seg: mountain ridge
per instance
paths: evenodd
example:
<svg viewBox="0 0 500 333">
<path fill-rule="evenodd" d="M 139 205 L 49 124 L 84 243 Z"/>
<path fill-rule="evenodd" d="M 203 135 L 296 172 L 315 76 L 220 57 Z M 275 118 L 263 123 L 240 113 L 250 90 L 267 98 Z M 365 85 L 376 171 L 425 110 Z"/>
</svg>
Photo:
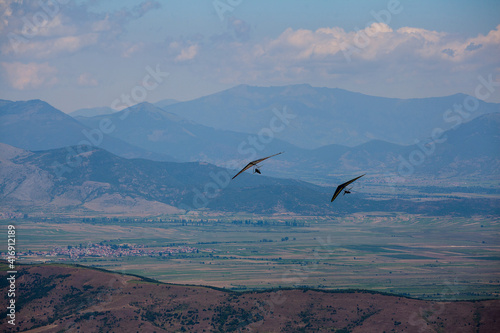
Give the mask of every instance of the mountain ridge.
<svg viewBox="0 0 500 333">
<path fill-rule="evenodd" d="M 277 178 L 244 173 L 231 181 L 232 171 L 206 163 L 194 162 L 181 163 L 153 161 L 145 159 L 125 159 L 97 147 L 74 156 L 74 163 L 67 163 L 67 149 L 63 148 L 45 151 L 29 152 L 0 144 L 0 202 L 3 210 L 47 214 L 55 212 L 61 214 L 84 215 L 100 213 L 134 216 L 152 216 L 164 214 L 177 214 L 189 211 L 205 210 L 236 213 L 302 215 L 341 215 L 355 212 L 396 211 L 412 214 L 455 214 L 462 215 L 498 213 L 498 200 L 491 198 L 450 199 L 425 201 L 413 201 L 393 196 L 383 200 L 375 200 L 360 192 L 341 202 L 329 203 L 334 187 L 324 187 L 297 180 Z M 68 168 L 67 172 L 57 174 L 61 164 Z M 373 182 L 369 177 L 364 181 L 368 184 Z"/>
<path fill-rule="evenodd" d="M 281 110 L 286 107 L 288 112 L 296 116 L 288 126 L 294 130 L 277 133 L 276 137 L 303 148 L 314 148 L 333 143 L 352 146 L 374 139 L 378 139 L 399 144 L 412 144 L 414 139 L 424 139 L 421 133 L 430 133 L 433 128 L 439 126 L 448 131 L 452 126 L 443 119 L 445 113 L 456 104 L 463 105 L 467 95 L 457 94 L 441 97 L 406 99 L 400 99 L 366 95 L 337 88 L 313 87 L 306 84 L 300 85 L 261 87 L 241 85 L 210 95 L 168 106 L 166 110 L 204 125 L 220 129 L 229 129 L 240 132 L 255 133 L 267 126 L 273 109 Z M 477 109 L 471 117 L 485 113 L 500 112 L 500 104 L 483 102 L 477 99 Z"/>
<path fill-rule="evenodd" d="M 9 102 L 0 109 L 1 128 L 0 141 L 17 147 L 34 151 L 70 146 L 91 140 L 82 133 L 87 133 L 96 145 L 123 157 L 131 158 L 138 157 L 154 160 L 186 161 L 203 161 L 236 171 L 252 160 L 281 151 L 287 152 L 278 159 L 270 159 L 263 164 L 265 173 L 274 177 L 295 178 L 322 184 L 334 183 L 342 177 L 354 175 L 359 172 L 368 172 L 373 175 L 404 175 L 407 181 L 428 179 L 443 180 L 455 177 L 456 181 L 462 182 L 473 175 L 492 180 L 496 179 L 500 157 L 498 152 L 500 125 L 500 113 L 490 113 L 459 123 L 447 131 L 442 130 L 435 139 L 427 138 L 413 145 L 403 146 L 377 139 L 352 147 L 335 144 L 312 149 L 303 149 L 276 138 L 216 129 L 201 125 L 145 102 L 111 115 L 85 118 L 84 125 L 41 100 L 28 102 Z M 80 151 L 88 150 L 84 145 L 68 148 L 66 157 L 70 159 Z"/>
<path fill-rule="evenodd" d="M 247 142 L 251 134 L 217 129 L 199 124 L 195 121 L 189 120 L 160 108 L 151 103 L 143 102 L 114 114 L 107 116 L 102 116 L 79 119 L 83 124 L 91 128 L 96 128 L 103 119 L 108 119 L 117 126 L 111 135 L 116 138 L 156 153 L 170 155 L 180 161 L 204 161 L 220 165 L 226 164 L 236 156 L 240 144 Z M 291 144 L 280 140 L 272 140 L 262 152 L 263 154 L 276 149 L 292 151 L 294 149 Z M 248 148 L 252 146 L 247 143 Z"/>
<path fill-rule="evenodd" d="M 0 106 L 0 142 L 24 149 L 31 150 L 37 150 L 52 149 L 70 146 L 81 146 L 92 145 L 99 146 L 124 157 L 146 157 L 159 160 L 175 160 L 174 158 L 165 154 L 153 153 L 110 136 L 113 124 L 107 123 L 94 128 L 87 127 L 77 120 L 43 101 L 37 99 L 28 101 L 9 102 Z"/>
<path fill-rule="evenodd" d="M 280 158 L 288 162 L 279 166 L 272 160 L 266 162 L 266 170 L 274 177 L 291 177 L 305 180 L 318 179 L 333 181 L 331 177 L 324 176 L 333 173 L 339 175 L 365 170 L 374 173 L 398 172 L 398 165 L 417 154 L 424 152 L 425 163 L 417 166 L 415 176 L 428 176 L 435 169 L 446 169 L 453 163 L 451 154 L 459 158 L 459 162 L 465 169 L 456 175 L 464 175 L 477 169 L 468 159 L 467 154 L 458 147 L 471 146 L 462 139 L 466 131 L 477 122 L 492 129 L 481 132 L 476 130 L 476 142 L 483 149 L 472 149 L 478 153 L 483 151 L 481 158 L 487 158 L 489 153 L 491 162 L 500 158 L 489 142 L 500 129 L 499 113 L 484 114 L 455 126 L 447 131 L 441 130 L 442 138 L 425 138 L 411 145 L 400 145 L 376 139 L 351 147 L 335 144 L 322 146 L 315 149 L 304 149 L 273 137 L 266 143 L 257 135 L 219 130 L 196 123 L 147 103 L 142 103 L 113 115 L 118 118 L 128 113 L 130 117 L 113 134 L 119 139 L 157 153 L 170 154 L 180 161 L 204 161 L 221 166 L 244 164 L 235 159 L 236 154 L 246 158 L 247 163 L 258 156 L 270 155 L 280 151 L 288 152 Z M 90 127 L 96 127 L 104 117 L 87 118 L 85 124 Z M 438 147 L 438 153 L 430 152 L 423 147 L 430 144 Z M 487 172 L 485 176 L 492 177 L 494 170 L 490 168 L 482 168 Z M 456 131 L 463 134 L 451 135 L 450 139 L 442 139 Z M 445 160 L 438 159 L 441 154 L 448 155 Z M 434 132 L 430 130 L 429 136 Z"/>
</svg>

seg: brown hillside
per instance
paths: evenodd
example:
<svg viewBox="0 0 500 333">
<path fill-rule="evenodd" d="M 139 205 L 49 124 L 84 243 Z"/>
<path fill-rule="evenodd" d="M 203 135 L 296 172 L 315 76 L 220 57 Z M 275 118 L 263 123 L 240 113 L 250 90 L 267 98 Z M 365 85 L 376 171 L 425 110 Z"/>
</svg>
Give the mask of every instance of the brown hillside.
<svg viewBox="0 0 500 333">
<path fill-rule="evenodd" d="M 16 305 L 16 327 L 12 331 L 47 332 L 258 332 L 495 332 L 500 323 L 500 300 L 468 302 L 432 302 L 359 291 L 353 292 L 325 292 L 313 290 L 289 290 L 243 293 L 236 293 L 204 287 L 171 285 L 153 282 L 142 278 L 80 267 L 60 265 L 39 265 L 35 266 L 19 266 L 16 281 L 17 294 Z M 8 288 L 6 284 L 5 269 L 2 269 L 1 286 L 1 308 L 6 309 Z M 2 326 L 7 328 L 6 312 L 1 310 Z"/>
</svg>

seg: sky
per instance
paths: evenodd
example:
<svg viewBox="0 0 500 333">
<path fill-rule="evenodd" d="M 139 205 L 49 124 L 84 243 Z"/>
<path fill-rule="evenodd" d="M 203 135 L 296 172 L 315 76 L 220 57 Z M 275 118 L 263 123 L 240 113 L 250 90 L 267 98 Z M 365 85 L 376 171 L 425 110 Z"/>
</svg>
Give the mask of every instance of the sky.
<svg viewBox="0 0 500 333">
<path fill-rule="evenodd" d="M 305 83 L 319 87 L 340 88 L 372 95 L 399 98 L 421 98 L 465 93 L 490 102 L 500 102 L 500 58 L 500 0 L 422 0 L 416 1 L 380 0 L 282 0 L 272 1 L 256 0 L 102 1 L 98 0 L 80 1 L 64 0 L 16 1 L 0 0 L 0 98 L 10 100 L 42 99 L 66 113 L 82 108 L 105 106 L 120 109 L 143 101 L 154 102 L 164 99 L 190 100 L 243 84 L 259 86 L 279 86 Z"/>
</svg>

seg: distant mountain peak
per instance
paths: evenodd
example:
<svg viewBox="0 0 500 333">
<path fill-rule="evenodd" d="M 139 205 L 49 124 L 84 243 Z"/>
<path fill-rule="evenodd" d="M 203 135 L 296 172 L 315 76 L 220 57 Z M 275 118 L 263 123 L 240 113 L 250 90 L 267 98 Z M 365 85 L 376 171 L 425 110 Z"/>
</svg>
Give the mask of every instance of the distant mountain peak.
<svg viewBox="0 0 500 333">
<path fill-rule="evenodd" d="M 262 87 L 244 84 L 210 95 L 172 105 L 168 111 L 200 124 L 218 129 L 250 133 L 257 133 L 268 126 L 276 114 L 276 109 L 291 115 L 282 131 L 275 133 L 276 137 L 303 148 L 317 148 L 321 146 L 335 143 L 348 146 L 355 146 L 373 139 L 407 145 L 412 144 L 416 139 L 422 140 L 435 128 L 450 129 L 454 123 L 443 119 L 446 109 L 452 109 L 455 104 L 463 104 L 468 95 L 456 94 L 451 96 L 415 99 L 403 99 L 374 96 L 338 88 L 314 87 L 307 83 L 281 86 Z M 477 110 L 466 121 L 482 114 L 498 111 L 499 104 L 479 101 Z M 457 119 L 458 114 L 453 114 L 448 119 Z"/>
<path fill-rule="evenodd" d="M 164 99 L 157 102 L 153 103 L 156 107 L 158 107 L 162 109 L 166 108 L 174 104 L 179 103 L 179 101 L 174 99 Z"/>
<path fill-rule="evenodd" d="M 38 99 L 33 99 L 31 100 L 14 102 L 16 103 L 25 104 L 31 106 L 36 106 L 39 108 L 43 108 L 47 107 L 53 110 L 55 110 L 60 111 L 48 103 L 42 100 Z"/>
<path fill-rule="evenodd" d="M 282 90 L 296 89 L 313 88 L 310 84 L 306 83 L 302 83 L 304 84 L 296 84 L 277 86 L 261 86 L 244 84 L 243 83 L 223 91 L 235 91 L 256 90 L 267 90 L 272 89 L 277 91 Z"/>
<path fill-rule="evenodd" d="M 89 117 L 107 115 L 118 112 L 110 107 L 105 106 L 105 107 L 84 108 L 76 110 L 68 114 L 71 116 L 74 117 Z"/>
<path fill-rule="evenodd" d="M 0 160 L 9 160 L 21 155 L 24 155 L 31 154 L 31 152 L 3 143 L 0 142 Z"/>
<path fill-rule="evenodd" d="M 58 119 L 67 118 L 72 120 L 70 121 L 75 121 L 74 119 L 67 115 L 63 112 L 57 109 L 48 103 L 39 99 L 32 99 L 34 100 L 22 101 L 17 101 L 0 105 L 1 108 L 0 113 L 1 116 L 5 116 L 7 115 L 24 118 L 29 117 L 55 117 Z"/>
<path fill-rule="evenodd" d="M 162 119 L 174 122 L 190 122 L 182 117 L 158 107 L 152 103 L 146 102 L 142 102 L 124 109 L 110 114 L 96 115 L 88 117 L 77 117 L 77 120 L 89 127 L 94 127 L 99 126 L 99 121 L 104 118 L 112 119 L 114 124 L 122 124 L 126 119 L 135 121 L 138 124 L 142 124 L 150 119 L 158 121 Z"/>
<path fill-rule="evenodd" d="M 144 109 L 156 111 L 163 111 L 151 103 L 145 101 L 132 106 L 128 109 L 135 110 L 140 110 Z"/>
<path fill-rule="evenodd" d="M 183 119 L 179 116 L 164 110 L 158 107 L 151 103 L 147 102 L 142 102 L 121 111 L 122 112 L 129 112 L 133 114 L 143 114 L 141 115 L 148 114 L 155 116 L 153 117 L 161 116 L 167 119 L 174 121 L 180 121 Z"/>
<path fill-rule="evenodd" d="M 59 110 L 47 103 L 38 99 L 33 100 L 13 102 L 0 105 L 0 142 L 33 151 L 58 148 L 67 146 L 78 145 L 83 142 L 89 142 L 125 157 L 148 157 L 172 160 L 170 156 L 160 156 L 107 135 L 100 130 L 100 125 L 88 127 L 69 115 Z"/>
</svg>

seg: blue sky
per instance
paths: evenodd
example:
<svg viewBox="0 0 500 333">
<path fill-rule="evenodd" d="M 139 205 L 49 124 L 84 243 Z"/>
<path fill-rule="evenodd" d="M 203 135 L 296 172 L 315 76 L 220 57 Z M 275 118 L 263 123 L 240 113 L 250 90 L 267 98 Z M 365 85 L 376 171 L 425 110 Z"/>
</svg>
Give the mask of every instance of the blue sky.
<svg viewBox="0 0 500 333">
<path fill-rule="evenodd" d="M 5 1 L 0 3 L 2 18 L 0 22 L 0 98 L 12 100 L 42 99 L 67 113 L 83 107 L 108 106 L 123 108 L 129 103 L 145 101 L 153 102 L 167 98 L 188 100 L 242 84 L 264 86 L 306 83 L 316 86 L 337 87 L 373 95 L 402 98 L 414 98 L 465 93 L 474 95 L 481 78 L 500 82 L 500 1 L 399 1 L 395 0 L 377 1 L 296 1 L 225 0 L 193 1 L 98 1 L 43 0 L 39 1 Z M 494 86 L 487 101 L 500 102 L 500 86 Z"/>
</svg>

